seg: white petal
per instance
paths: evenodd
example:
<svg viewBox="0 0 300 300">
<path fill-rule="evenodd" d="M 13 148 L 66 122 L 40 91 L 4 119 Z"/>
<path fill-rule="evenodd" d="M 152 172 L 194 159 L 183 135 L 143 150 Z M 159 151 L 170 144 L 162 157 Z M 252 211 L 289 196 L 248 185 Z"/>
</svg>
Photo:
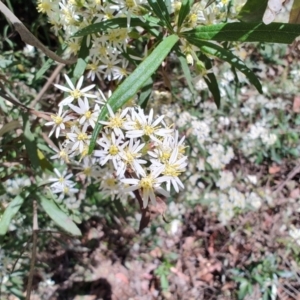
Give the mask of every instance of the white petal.
<svg viewBox="0 0 300 300">
<path fill-rule="evenodd" d="M 75 90 L 75 87 L 70 79 L 67 74 L 64 74 L 64 76 L 68 84 L 72 90 Z"/>
</svg>

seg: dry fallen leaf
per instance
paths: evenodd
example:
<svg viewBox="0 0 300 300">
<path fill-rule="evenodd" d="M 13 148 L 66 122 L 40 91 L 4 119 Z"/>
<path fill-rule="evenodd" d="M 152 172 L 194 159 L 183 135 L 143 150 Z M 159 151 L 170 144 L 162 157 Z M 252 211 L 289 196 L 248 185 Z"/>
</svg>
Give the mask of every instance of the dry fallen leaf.
<svg viewBox="0 0 300 300">
<path fill-rule="evenodd" d="M 269 174 L 275 174 L 279 172 L 280 172 L 281 168 L 281 167 L 277 165 L 272 165 L 274 166 L 270 166 L 268 172 L 269 170 Z"/>
<path fill-rule="evenodd" d="M 293 111 L 297 113 L 299 113 L 300 111 L 300 96 L 296 96 L 294 97 L 293 106 Z"/>
</svg>

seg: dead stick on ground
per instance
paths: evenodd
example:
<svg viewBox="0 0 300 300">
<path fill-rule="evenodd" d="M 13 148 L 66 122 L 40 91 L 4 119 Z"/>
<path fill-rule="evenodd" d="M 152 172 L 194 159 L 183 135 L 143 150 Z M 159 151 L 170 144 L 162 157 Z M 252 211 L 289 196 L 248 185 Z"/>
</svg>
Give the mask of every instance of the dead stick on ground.
<svg viewBox="0 0 300 300">
<path fill-rule="evenodd" d="M 27 290 L 26 295 L 26 300 L 30 300 L 31 291 L 33 278 L 35 265 L 36 256 L 37 248 L 37 236 L 39 228 L 38 228 L 37 209 L 37 202 L 35 199 L 33 202 L 33 241 L 31 258 L 29 275 L 28 278 Z"/>
<path fill-rule="evenodd" d="M 32 102 L 30 106 L 33 109 L 36 104 L 41 98 L 48 89 L 49 87 L 53 82 L 62 69 L 65 65 L 63 64 L 59 64 L 54 71 L 47 81 L 45 85 L 43 87 L 39 93 Z"/>
<path fill-rule="evenodd" d="M 291 180 L 294 176 L 300 172 L 300 164 L 298 165 L 289 173 L 287 177 L 278 187 L 274 192 L 277 193 L 281 191 L 289 180 Z"/>
</svg>

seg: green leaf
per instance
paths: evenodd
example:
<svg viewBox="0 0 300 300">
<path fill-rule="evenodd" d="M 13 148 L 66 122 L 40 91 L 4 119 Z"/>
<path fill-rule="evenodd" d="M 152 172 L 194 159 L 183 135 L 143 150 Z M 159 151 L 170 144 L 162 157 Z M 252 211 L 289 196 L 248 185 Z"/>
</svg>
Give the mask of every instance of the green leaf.
<svg viewBox="0 0 300 300">
<path fill-rule="evenodd" d="M 115 199 L 113 202 L 113 203 L 117 210 L 123 218 L 125 221 L 127 216 L 122 203 L 120 200 L 121 199 Z"/>
<path fill-rule="evenodd" d="M 128 100 L 132 98 L 148 79 L 156 70 L 171 50 L 175 44 L 178 40 L 178 36 L 172 35 L 164 39 L 153 51 L 124 81 L 116 90 L 108 100 L 107 102 L 111 107 L 115 111 L 123 106 Z M 90 155 L 94 148 L 100 131 L 103 125 L 97 122 L 93 132 L 91 140 L 89 150 Z M 99 114 L 98 121 L 103 120 L 107 114 L 108 111 L 106 106 L 104 106 Z"/>
<path fill-rule="evenodd" d="M 20 194 L 22 195 L 17 195 L 9 204 L 6 208 L 3 215 L 2 216 L 0 222 L 0 235 L 4 235 L 7 233 L 9 226 L 10 223 L 12 219 L 16 214 L 18 212 L 24 201 L 24 195 Z"/>
<path fill-rule="evenodd" d="M 52 164 L 47 159 L 44 154 L 40 149 L 37 149 L 37 153 L 39 161 L 39 163 L 43 171 L 48 170 L 52 171 L 53 173 L 53 169 L 54 169 Z"/>
<path fill-rule="evenodd" d="M 50 68 L 54 63 L 55 62 L 51 59 L 48 59 L 37 73 L 36 73 L 34 78 L 33 81 L 34 82 L 41 78 Z M 64 44 L 62 45 L 61 45 L 57 51 L 58 56 L 59 55 L 63 55 L 61 54 L 66 50 L 67 46 Z"/>
<path fill-rule="evenodd" d="M 82 40 L 81 45 L 80 52 L 79 50 L 78 59 L 75 68 L 73 72 L 73 76 L 78 79 L 79 78 L 82 76 L 86 68 L 87 62 L 86 64 L 86 60 L 89 54 L 89 48 L 91 48 L 87 46 L 87 36 L 85 36 Z"/>
<path fill-rule="evenodd" d="M 98 33 L 104 31 L 105 32 L 109 29 L 127 28 L 127 18 L 115 18 L 113 19 L 108 20 L 101 22 L 92 24 L 76 32 L 73 36 L 74 37 L 86 36 L 92 34 Z M 149 19 L 149 23 L 144 23 L 141 19 L 137 18 L 131 18 L 130 21 L 130 25 L 131 27 L 135 27 L 139 26 L 146 29 L 150 30 L 151 28 L 159 26 L 158 25 L 157 20 L 158 19 L 154 18 Z"/>
<path fill-rule="evenodd" d="M 248 79 L 256 88 L 260 93 L 263 93 L 261 84 L 260 82 L 254 73 L 245 65 L 243 61 L 229 51 L 215 44 L 206 42 L 199 41 L 197 44 L 195 43 L 196 47 L 197 45 L 203 53 L 217 57 L 227 62 L 243 73 Z"/>
<path fill-rule="evenodd" d="M 290 10 L 289 23 L 297 24 L 300 24 L 300 0 L 294 0 L 291 11 Z"/>
<path fill-rule="evenodd" d="M 242 280 L 239 287 L 238 298 L 239 300 L 243 300 L 248 293 L 249 289 L 249 285 L 251 285 L 250 281 L 249 283 L 245 278 L 243 281 Z"/>
<path fill-rule="evenodd" d="M 62 211 L 60 209 L 52 200 L 48 200 L 47 198 L 42 195 L 39 196 L 41 205 L 50 218 L 61 228 L 70 234 L 74 236 L 81 236 L 81 233 L 79 229 L 75 223 L 71 220 L 71 218 Z"/>
<path fill-rule="evenodd" d="M 214 101 L 218 108 L 220 108 L 220 104 L 221 100 L 220 92 L 217 80 L 214 74 L 209 72 L 204 76 L 204 79 L 208 87 L 214 98 Z M 212 65 L 210 60 L 203 54 L 202 53 L 199 57 L 199 59 L 203 62 L 204 62 L 206 70 L 208 70 L 212 69 Z"/>
<path fill-rule="evenodd" d="M 215 0 L 208 0 L 207 5 L 206 3 L 205 9 L 215 2 L 217 1 Z"/>
<path fill-rule="evenodd" d="M 214 74 L 215 73 L 208 73 L 204 78 L 205 81 L 208 87 L 214 98 L 214 101 L 217 107 L 220 108 L 221 102 L 220 90 L 219 89 L 218 83 Z"/>
<path fill-rule="evenodd" d="M 194 87 L 194 85 L 193 83 L 190 69 L 187 63 L 186 57 L 181 53 L 178 51 L 176 51 L 177 55 L 178 58 L 181 64 L 182 72 L 183 70 L 184 76 L 185 78 L 189 88 L 193 95 L 195 95 L 197 92 Z"/>
<path fill-rule="evenodd" d="M 173 13 L 172 12 L 172 5 L 171 0 L 166 0 L 164 1 L 167 8 L 169 14 Z"/>
<path fill-rule="evenodd" d="M 48 59 L 43 65 L 37 73 L 36 73 L 34 78 L 33 81 L 34 82 L 41 78 L 50 68 L 54 63 L 55 62 L 51 59 Z"/>
<path fill-rule="evenodd" d="M 148 0 L 148 3 L 157 17 L 164 22 L 167 27 L 171 32 L 172 30 L 172 26 L 170 21 L 170 17 L 167 6 L 166 5 L 163 0 Z"/>
<path fill-rule="evenodd" d="M 169 285 L 167 277 L 165 274 L 162 274 L 160 277 L 160 279 L 161 287 L 163 291 L 167 291 L 169 289 Z"/>
<path fill-rule="evenodd" d="M 150 76 L 147 81 L 145 83 L 141 89 L 141 91 L 139 97 L 138 105 L 142 107 L 143 108 L 145 108 L 147 104 L 151 94 L 153 86 L 153 80 Z"/>
<path fill-rule="evenodd" d="M 41 170 L 40 162 L 38 157 L 38 153 L 37 142 L 36 142 L 34 134 L 31 132 L 30 127 L 30 123 L 29 119 L 28 114 L 24 113 L 22 113 L 23 123 L 23 128 L 24 142 L 27 154 L 34 170 L 39 171 Z"/>
<path fill-rule="evenodd" d="M 192 5 L 194 1 L 192 0 L 183 0 L 181 4 L 180 10 L 178 16 L 178 28 L 180 28 L 183 22 L 189 13 L 190 11 L 191 5 Z"/>
<path fill-rule="evenodd" d="M 281 43 L 289 44 L 293 42 L 296 37 L 300 35 L 300 25 L 298 24 L 272 23 L 268 25 L 260 23 L 252 23 L 235 22 L 231 23 L 219 24 L 214 25 L 202 26 L 196 27 L 195 29 L 182 33 L 182 36 L 191 42 L 193 41 L 193 43 L 202 40 L 229 41 L 252 42 L 258 42 Z"/>
<path fill-rule="evenodd" d="M 267 7 L 268 1 L 269 0 L 248 0 L 246 4 L 243 7 L 238 16 L 238 19 L 245 22 L 261 22 L 263 18 L 264 13 Z"/>
</svg>

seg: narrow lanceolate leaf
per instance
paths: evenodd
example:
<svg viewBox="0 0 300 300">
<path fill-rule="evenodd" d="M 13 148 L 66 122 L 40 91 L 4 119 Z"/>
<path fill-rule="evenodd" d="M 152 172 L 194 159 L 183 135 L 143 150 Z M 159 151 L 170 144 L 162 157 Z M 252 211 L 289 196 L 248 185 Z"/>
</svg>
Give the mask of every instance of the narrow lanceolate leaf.
<svg viewBox="0 0 300 300">
<path fill-rule="evenodd" d="M 6 133 L 10 131 L 14 130 L 19 127 L 21 126 L 19 122 L 20 121 L 14 120 L 13 120 L 9 122 L 4 125 L 0 130 L 0 137 L 4 135 Z"/>
<path fill-rule="evenodd" d="M 115 111 L 120 108 L 129 100 L 133 97 L 144 84 L 148 79 L 156 70 L 171 50 L 175 44 L 178 40 L 178 36 L 172 35 L 163 40 L 153 51 L 135 70 L 131 75 L 127 77 L 124 81 L 116 90 L 108 100 L 107 102 L 111 107 Z M 89 149 L 89 153 L 91 154 L 94 148 L 100 131 L 102 126 L 98 121 L 93 131 L 93 132 Z M 106 107 L 103 107 L 99 115 L 98 120 L 99 121 L 104 120 L 105 116 L 106 116 L 108 111 Z"/>
<path fill-rule="evenodd" d="M 127 23 L 127 18 L 115 18 L 113 19 L 108 20 L 101 22 L 92 24 L 76 32 L 73 37 L 87 36 L 88 35 L 97 33 L 101 32 L 105 32 L 109 29 L 126 28 L 127 28 L 128 24 Z M 159 25 L 156 22 L 157 18 L 153 18 L 147 23 L 143 22 L 141 19 L 137 18 L 131 18 L 130 21 L 130 25 L 131 27 L 135 27 L 139 26 L 143 28 L 150 29 Z M 152 20 L 153 22 L 150 21 Z"/>
<path fill-rule="evenodd" d="M 148 3 L 157 17 L 163 21 L 169 30 L 172 30 L 172 26 L 170 22 L 170 17 L 167 6 L 165 5 L 164 1 L 160 0 L 148 0 Z"/>
<path fill-rule="evenodd" d="M 153 79 L 150 77 L 144 84 L 142 88 L 141 89 L 138 102 L 138 105 L 144 108 L 146 107 L 149 99 L 152 92 L 153 86 Z"/>
<path fill-rule="evenodd" d="M 178 16 L 178 28 L 180 28 L 183 22 L 189 13 L 190 11 L 191 5 L 192 5 L 194 1 L 192 0 L 183 0 L 181 4 L 180 10 Z"/>
<path fill-rule="evenodd" d="M 30 127 L 30 123 L 29 119 L 28 114 L 24 113 L 22 114 L 23 122 L 23 130 L 24 142 L 27 154 L 31 163 L 32 168 L 36 171 L 40 171 L 40 162 L 38 156 L 38 152 L 37 143 L 34 135 L 31 131 Z"/>
<path fill-rule="evenodd" d="M 297 24 L 300 24 L 300 0 L 294 0 L 291 11 L 290 10 L 289 23 Z"/>
<path fill-rule="evenodd" d="M 89 55 L 89 48 L 91 48 L 87 46 L 87 36 L 86 36 L 82 39 L 81 44 L 80 50 L 79 52 L 77 62 L 73 72 L 73 77 L 75 77 L 77 79 L 81 77 L 86 69 L 86 65 L 87 65 L 86 61 Z"/>
<path fill-rule="evenodd" d="M 208 1 L 205 7 L 206 9 L 208 7 L 215 2 L 217 1 L 215 0 L 208 0 Z"/>
<path fill-rule="evenodd" d="M 248 0 L 241 10 L 237 18 L 244 22 L 261 22 L 263 18 L 263 16 L 267 7 L 268 0 Z"/>
<path fill-rule="evenodd" d="M 48 59 L 43 65 L 39 71 L 35 73 L 35 75 L 33 81 L 34 82 L 42 78 L 45 73 L 47 72 L 54 63 L 55 62 L 51 59 Z M 57 55 L 61 56 L 66 49 L 67 48 L 66 44 L 62 44 L 57 51 Z"/>
<path fill-rule="evenodd" d="M 39 196 L 41 205 L 50 218 L 61 228 L 70 234 L 74 236 L 79 236 L 82 234 L 76 224 L 72 221 L 70 217 L 65 214 L 54 202 L 41 195 Z"/>
<path fill-rule="evenodd" d="M 205 81 L 209 89 L 213 96 L 215 104 L 219 109 L 221 104 L 221 99 L 220 92 L 217 80 L 214 74 L 215 73 L 208 73 L 204 78 Z"/>
<path fill-rule="evenodd" d="M 256 42 L 260 42 L 281 43 L 289 44 L 293 42 L 296 37 L 300 35 L 300 24 L 276 23 L 272 23 L 268 25 L 261 23 L 253 23 L 233 22 L 235 23 L 215 24 L 217 25 L 201 26 L 197 27 L 193 30 L 182 33 L 185 38 L 192 41 L 203 40 L 226 41 Z"/>
<path fill-rule="evenodd" d="M 0 235 L 5 235 L 7 232 L 9 228 L 9 225 L 13 217 L 16 215 L 24 201 L 24 195 L 20 194 L 21 195 L 17 195 L 9 204 L 6 208 L 2 217 L 0 215 L 1 220 L 0 221 Z"/>
<path fill-rule="evenodd" d="M 177 56 L 181 64 L 181 68 L 184 74 L 185 79 L 192 94 L 196 94 L 196 89 L 195 91 L 194 85 L 192 81 L 192 77 L 190 69 L 187 63 L 186 57 L 181 53 L 178 50 L 177 52 Z"/>
<path fill-rule="evenodd" d="M 204 64 L 207 71 L 208 69 L 208 73 L 204 76 L 204 79 L 208 87 L 208 88 L 212 94 L 214 99 L 214 101 L 218 108 L 220 108 L 221 102 L 221 97 L 217 79 L 216 78 L 213 72 L 210 72 L 211 69 L 212 71 L 212 64 L 210 60 L 207 56 L 202 53 L 203 54 L 200 54 L 199 58 Z"/>
<path fill-rule="evenodd" d="M 254 73 L 245 65 L 243 61 L 229 51 L 215 44 L 207 42 L 201 41 L 197 41 L 199 42 L 195 45 L 199 47 L 202 52 L 210 56 L 214 56 L 219 58 L 227 62 L 243 73 L 247 77 L 251 84 L 253 84 L 260 93 L 262 93 L 262 87 L 260 82 Z"/>
</svg>

